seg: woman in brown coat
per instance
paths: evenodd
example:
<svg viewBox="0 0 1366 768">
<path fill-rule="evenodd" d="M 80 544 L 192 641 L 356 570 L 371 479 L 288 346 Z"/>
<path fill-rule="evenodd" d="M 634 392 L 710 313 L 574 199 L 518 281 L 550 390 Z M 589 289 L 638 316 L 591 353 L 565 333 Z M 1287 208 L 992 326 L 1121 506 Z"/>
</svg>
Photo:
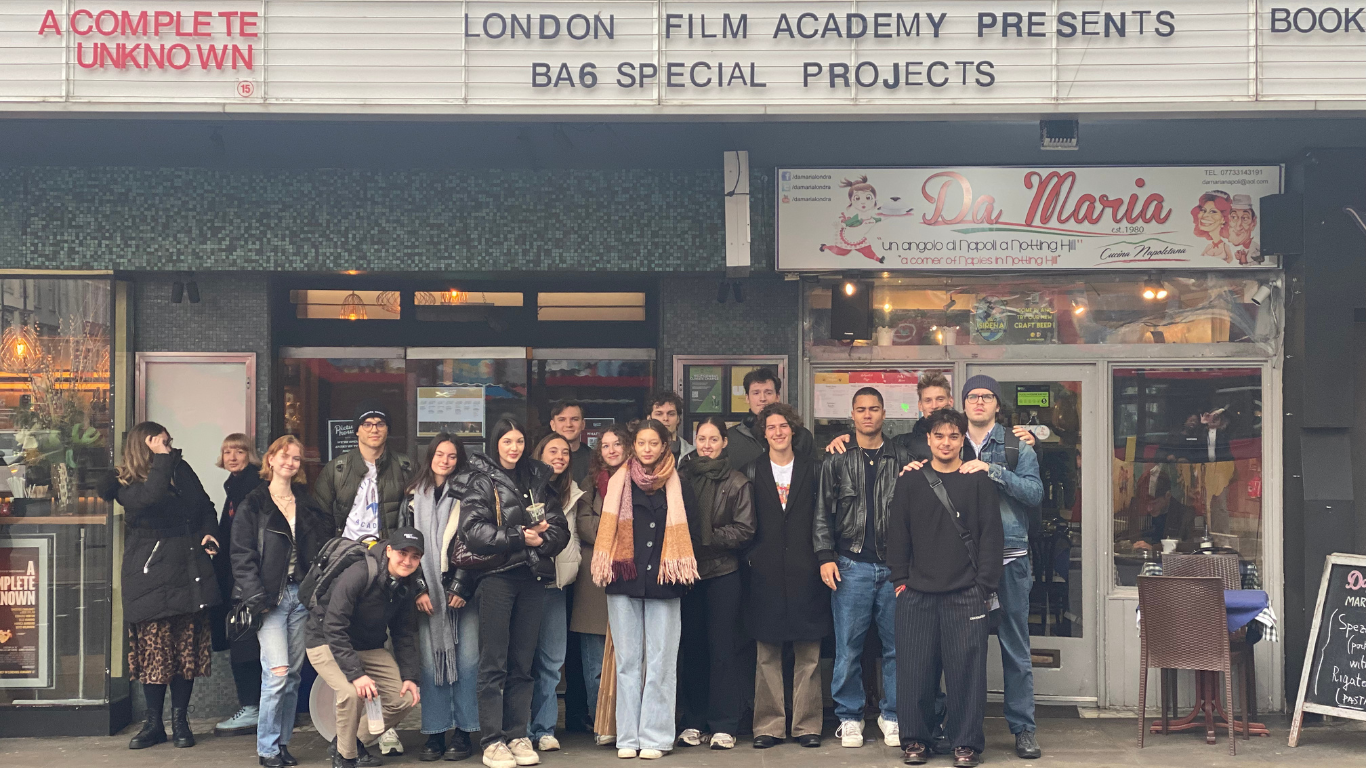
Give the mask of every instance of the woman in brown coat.
<svg viewBox="0 0 1366 768">
<path fill-rule="evenodd" d="M 591 563 L 604 499 L 610 477 L 627 460 L 629 440 L 626 428 L 619 424 L 604 432 L 592 457 L 589 473 L 580 484 L 585 492 L 579 499 L 576 520 L 582 556 L 578 576 L 574 583 L 574 607 L 569 630 L 580 634 L 581 657 L 589 708 L 595 707 L 598 699 L 608 621 L 605 588 L 595 585 L 591 576 Z M 615 735 L 599 733 L 596 743 L 604 745 L 613 743 Z"/>
</svg>

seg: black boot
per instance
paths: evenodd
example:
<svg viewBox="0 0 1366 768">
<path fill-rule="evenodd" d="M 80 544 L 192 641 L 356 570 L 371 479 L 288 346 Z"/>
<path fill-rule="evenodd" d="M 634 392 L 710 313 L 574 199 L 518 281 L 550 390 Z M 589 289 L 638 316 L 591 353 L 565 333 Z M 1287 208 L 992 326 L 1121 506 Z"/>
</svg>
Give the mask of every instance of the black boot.
<svg viewBox="0 0 1366 768">
<path fill-rule="evenodd" d="M 448 746 L 444 757 L 445 761 L 458 761 L 466 759 L 472 755 L 473 751 L 469 734 L 457 728 L 451 734 Z"/>
<path fill-rule="evenodd" d="M 162 712 L 158 710 L 148 709 L 145 714 L 145 720 L 142 728 L 129 742 L 129 749 L 141 749 L 165 742 L 167 738 L 162 718 Z"/>
<path fill-rule="evenodd" d="M 178 748 L 186 748 L 195 746 L 195 739 L 187 720 L 187 708 L 173 708 L 172 727 L 172 737 L 174 746 Z"/>
<path fill-rule="evenodd" d="M 425 762 L 439 761 L 446 751 L 445 738 L 445 733 L 439 733 L 437 734 L 430 734 L 427 739 L 422 751 L 419 756 L 419 760 Z"/>
</svg>

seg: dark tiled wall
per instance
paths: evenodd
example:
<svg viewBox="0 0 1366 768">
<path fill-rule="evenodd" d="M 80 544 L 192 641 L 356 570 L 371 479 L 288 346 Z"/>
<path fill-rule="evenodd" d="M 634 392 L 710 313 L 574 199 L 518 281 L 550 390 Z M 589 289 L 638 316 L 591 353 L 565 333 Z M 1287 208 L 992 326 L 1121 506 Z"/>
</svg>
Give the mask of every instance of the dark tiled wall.
<svg viewBox="0 0 1366 768">
<path fill-rule="evenodd" d="M 721 168 L 712 171 L 626 170 L 612 171 L 378 171 L 344 170 L 263 171 L 192 168 L 29 168 L 0 170 L 0 268 L 160 270 L 366 271 L 605 271 L 684 272 L 714 271 L 724 268 L 724 228 Z"/>
<path fill-rule="evenodd" d="M 717 302 L 718 278 L 663 279 L 661 287 L 662 324 L 658 351 L 660 382 L 673 382 L 673 355 L 788 355 L 788 379 L 784 386 L 787 402 L 797 404 L 800 387 L 796 374 L 800 361 L 798 340 L 799 322 L 799 282 L 778 280 L 769 277 L 744 281 L 745 302 L 737 304 L 732 297 L 722 304 Z"/>
<path fill-rule="evenodd" d="M 178 304 L 172 302 L 172 276 L 144 274 L 135 277 L 134 350 L 141 352 L 255 352 L 257 356 L 257 443 L 263 448 L 270 443 L 270 374 L 272 362 L 268 283 L 267 275 L 256 273 L 198 273 L 195 277 L 202 298 L 198 304 L 191 304 L 187 298 Z"/>
</svg>

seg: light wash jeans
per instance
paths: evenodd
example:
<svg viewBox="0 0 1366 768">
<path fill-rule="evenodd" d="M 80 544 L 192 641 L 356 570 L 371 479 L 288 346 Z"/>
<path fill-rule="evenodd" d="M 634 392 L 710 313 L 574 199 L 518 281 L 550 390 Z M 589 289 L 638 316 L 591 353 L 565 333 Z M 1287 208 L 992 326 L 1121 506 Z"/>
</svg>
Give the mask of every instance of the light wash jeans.
<svg viewBox="0 0 1366 768">
<path fill-rule="evenodd" d="M 605 635 L 583 633 L 579 633 L 582 665 L 589 715 L 595 720 L 600 687 L 601 674 L 605 649 Z"/>
<path fill-rule="evenodd" d="M 257 750 L 260 757 L 273 757 L 290 741 L 296 714 L 302 664 L 305 657 L 305 624 L 309 614 L 298 599 L 298 585 L 291 583 L 285 589 L 279 604 L 266 613 L 257 634 L 260 646 L 261 682 L 261 694 L 257 733 Z M 277 675 L 271 670 L 277 667 L 288 667 L 286 675 Z"/>
<path fill-rule="evenodd" d="M 421 695 L 421 733 L 428 735 L 443 734 L 453 729 L 474 733 L 479 730 L 476 692 L 479 662 L 479 628 L 477 607 L 471 603 L 455 611 L 457 670 L 458 677 L 456 683 L 440 685 L 435 682 L 433 657 L 430 634 L 425 614 L 419 614 L 419 650 L 421 662 L 419 686 Z"/>
<path fill-rule="evenodd" d="M 556 691 L 565 662 L 568 633 L 566 594 L 562 588 L 547 587 L 535 658 L 532 669 L 533 691 L 528 735 L 534 745 L 541 736 L 554 735 L 559 713 Z"/>
<path fill-rule="evenodd" d="M 609 621 L 614 644 L 617 682 L 616 717 L 617 723 L 616 746 L 620 749 L 653 749 L 671 752 L 675 739 L 675 717 L 677 664 L 681 630 L 681 599 L 645 599 L 609 594 L 607 598 Z"/>
<path fill-rule="evenodd" d="M 896 697 L 895 594 L 887 565 L 855 561 L 841 555 L 837 559 L 841 579 L 831 598 L 836 640 L 832 680 L 832 697 L 835 702 L 835 713 L 841 721 L 864 720 L 865 694 L 861 671 L 861 660 L 868 629 L 875 624 L 883 651 L 882 664 L 883 697 L 880 702 L 881 716 L 894 723 L 897 719 Z"/>
<path fill-rule="evenodd" d="M 1035 730 L 1035 708 L 1031 650 L 1029 630 L 1030 595 L 1032 587 L 1032 563 L 1029 554 L 1014 560 L 1005 566 L 999 584 L 998 595 L 1002 608 L 998 637 L 1001 652 L 1004 680 L 1004 714 L 1012 734 Z"/>
</svg>

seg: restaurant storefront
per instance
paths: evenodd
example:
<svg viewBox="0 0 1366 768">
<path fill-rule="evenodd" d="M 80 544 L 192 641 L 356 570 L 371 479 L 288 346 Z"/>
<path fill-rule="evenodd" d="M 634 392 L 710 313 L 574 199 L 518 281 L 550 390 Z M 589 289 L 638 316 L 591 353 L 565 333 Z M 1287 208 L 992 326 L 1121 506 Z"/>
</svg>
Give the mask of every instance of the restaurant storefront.
<svg viewBox="0 0 1366 768">
<path fill-rule="evenodd" d="M 1158 560 L 1164 539 L 1174 539 L 1177 551 L 1194 551 L 1205 541 L 1234 550 L 1260 572 L 1275 605 L 1281 576 L 1278 424 L 1263 420 L 1263 411 L 1275 412 L 1280 396 L 1279 337 L 1283 327 L 1270 302 L 1256 305 L 1248 299 L 1263 284 L 1279 291 L 1280 273 L 1260 270 L 1249 274 L 1167 273 L 1159 280 L 1169 294 L 1161 300 L 1143 298 L 1147 276 L 1116 274 L 881 276 L 866 281 L 880 323 L 877 340 L 851 346 L 828 339 L 831 292 L 843 290 L 844 277 L 809 283 L 803 297 L 807 326 L 803 413 L 810 414 L 818 444 L 849 429 L 849 396 L 861 386 L 877 386 L 887 399 L 889 433 L 909 432 L 917 415 L 916 381 L 928 372 L 941 372 L 955 385 L 976 374 L 991 375 L 1002 385 L 1001 423 L 1046 426 L 1037 448 L 1044 489 L 1042 532 L 1031 541 L 1034 579 L 1030 616 L 1036 693 L 1040 700 L 1107 709 L 1133 708 L 1137 703 L 1136 578 L 1144 564 Z M 1259 654 L 1259 711 L 1275 711 L 1281 700 L 1279 647 Z M 1021 318 L 1045 337 L 992 327 L 989 304 L 1005 312 L 1007 324 Z M 991 690 L 1001 691 L 1000 666 L 989 663 Z M 1170 343 L 1153 342 L 1153 331 L 1173 337 Z"/>
<path fill-rule="evenodd" d="M 879 385 L 893 412 L 889 430 L 912 428 L 918 376 L 993 374 L 1008 392 L 1002 419 L 1044 427 L 1045 524 L 1035 555 L 1031 623 L 1040 699 L 1118 712 L 1137 705 L 1136 575 L 1170 539 L 1180 551 L 1208 542 L 1233 550 L 1258 573 L 1284 626 L 1283 643 L 1257 647 L 1259 711 L 1282 711 L 1303 655 L 1304 607 L 1324 551 L 1352 548 L 1357 516 L 1318 515 L 1296 467 L 1320 435 L 1366 428 L 1291 415 L 1324 370 L 1350 369 L 1364 259 L 1342 206 L 1366 207 L 1366 82 L 1343 33 L 1280 23 L 1270 2 L 1212 0 L 1199 11 L 1109 11 L 1100 4 L 953 0 L 932 14 L 884 3 L 616 2 L 597 10 L 572 0 L 506 4 L 359 0 L 340 4 L 193 0 L 177 15 L 130 3 L 80 9 L 36 2 L 0 12 L 0 45 L 17 73 L 0 84 L 0 381 L 0 455 L 27 474 L 9 520 L 0 514 L 0 548 L 38 594 L 25 650 L 0 666 L 0 735 L 103 732 L 126 724 L 140 692 L 125 679 L 118 578 L 122 512 L 92 499 L 93 478 L 116 462 L 119 437 L 141 417 L 167 422 L 216 501 L 224 474 L 211 466 L 222 434 L 242 430 L 263 447 L 284 432 L 304 440 L 310 474 L 347 446 L 345 424 L 361 399 L 379 398 L 396 416 L 390 447 L 415 454 L 443 427 L 474 447 L 503 413 L 543 426 L 554 399 L 579 398 L 593 430 L 638 416 L 651 392 L 671 386 L 685 398 L 685 430 L 703 413 L 743 417 L 742 374 L 771 365 L 821 443 L 844 428 L 851 386 Z M 196 716 L 223 717 L 237 707 L 226 662 L 195 688 Z M 1103 179 L 1050 197 L 1041 188 L 1069 170 Z M 875 191 L 862 210 L 838 182 L 865 174 Z M 17 342 L 43 349 L 44 369 L 13 355 Z M 853 317 L 839 295 L 849 285 L 867 302 Z M 1230 231 L 1252 218 L 1261 249 Z M 1323 229 L 1272 216 L 1270 200 Z M 812 171 L 839 176 L 826 182 L 784 176 Z"/>
<path fill-rule="evenodd" d="M 864 385 L 883 390 L 892 434 L 910 431 L 919 415 L 916 384 L 928 372 L 942 373 L 953 383 L 984 373 L 1002 382 L 1001 423 L 1046 427 L 1037 448 L 1044 487 L 1043 527 L 1031 540 L 1034 581 L 1031 610 L 1036 697 L 1109 709 L 1137 706 L 1138 648 L 1131 621 L 1137 604 L 1136 577 L 1168 547 L 1185 553 L 1212 546 L 1233 552 L 1263 579 L 1278 606 L 1281 554 L 1278 510 L 1264 507 L 1263 487 L 1280 488 L 1277 428 L 1263 426 L 1263 411 L 1279 412 L 1282 335 L 1280 253 L 1266 252 L 1255 212 L 1263 198 L 1282 193 L 1279 167 L 1052 167 L 1047 168 L 779 168 L 777 266 L 806 275 L 803 294 L 803 403 L 819 444 L 850 429 L 850 395 Z M 1258 710 L 1277 710 L 1281 695 L 1277 653 L 1262 654 Z M 993 691 L 1002 691 L 999 666 L 993 665 Z"/>
</svg>

